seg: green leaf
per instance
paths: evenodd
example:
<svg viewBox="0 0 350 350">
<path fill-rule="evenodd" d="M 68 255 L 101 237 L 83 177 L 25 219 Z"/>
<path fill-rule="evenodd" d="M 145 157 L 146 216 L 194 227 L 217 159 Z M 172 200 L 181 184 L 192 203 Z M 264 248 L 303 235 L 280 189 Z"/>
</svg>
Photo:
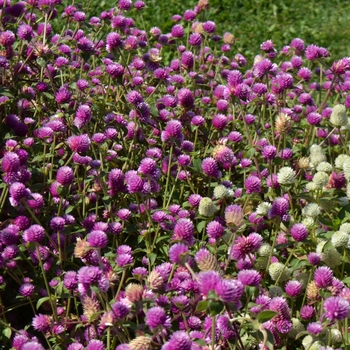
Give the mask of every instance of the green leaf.
<svg viewBox="0 0 350 350">
<path fill-rule="evenodd" d="M 224 304 L 220 301 L 216 301 L 210 300 L 208 304 L 211 316 L 215 316 L 219 314 L 224 308 Z"/>
<path fill-rule="evenodd" d="M 8 339 L 10 339 L 12 334 L 11 328 L 7 327 L 8 328 L 3 329 L 2 333 L 4 336 L 5 337 Z"/>
<path fill-rule="evenodd" d="M 207 310 L 208 306 L 208 300 L 203 300 L 199 302 L 196 309 L 196 312 L 202 312 L 206 310 Z"/>
<path fill-rule="evenodd" d="M 36 61 L 39 66 L 44 67 L 46 64 L 45 60 L 43 58 L 39 57 Z"/>
<path fill-rule="evenodd" d="M 37 301 L 36 307 L 37 311 L 43 303 L 51 299 L 50 298 L 49 296 L 41 298 Z"/>
<path fill-rule="evenodd" d="M 263 323 L 268 321 L 274 317 L 276 314 L 277 316 L 277 312 L 272 311 L 268 310 L 264 310 L 266 311 L 262 311 L 258 316 L 258 321 L 259 323 Z"/>
<path fill-rule="evenodd" d="M 350 284 L 350 277 L 346 277 L 346 278 L 342 280 L 342 282 L 349 286 Z"/>
<path fill-rule="evenodd" d="M 197 230 L 200 234 L 201 233 L 206 225 L 206 221 L 200 221 L 197 225 Z"/>
<path fill-rule="evenodd" d="M 74 206 L 71 205 L 70 207 L 69 205 L 65 211 L 65 214 L 68 214 L 74 210 Z"/>
<path fill-rule="evenodd" d="M 149 261 L 151 265 L 151 267 L 154 263 L 157 257 L 158 256 L 154 253 L 149 253 L 151 254 L 148 254 Z"/>
</svg>

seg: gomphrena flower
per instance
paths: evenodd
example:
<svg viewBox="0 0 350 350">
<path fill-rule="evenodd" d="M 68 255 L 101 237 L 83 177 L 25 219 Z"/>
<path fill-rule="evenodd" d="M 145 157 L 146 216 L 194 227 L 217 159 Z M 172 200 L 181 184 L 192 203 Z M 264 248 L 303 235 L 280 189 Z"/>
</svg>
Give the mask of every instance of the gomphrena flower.
<svg viewBox="0 0 350 350">
<path fill-rule="evenodd" d="M 192 93 L 189 89 L 185 88 L 181 88 L 178 92 L 177 96 L 179 103 L 179 105 L 187 109 L 189 109 L 193 107 L 194 105 L 194 98 Z"/>
<path fill-rule="evenodd" d="M 22 237 L 25 242 L 40 242 L 44 239 L 45 235 L 45 230 L 42 226 L 35 224 L 34 224 L 24 231 Z"/>
<path fill-rule="evenodd" d="M 218 209 L 213 202 L 210 197 L 204 197 L 200 199 L 198 210 L 199 214 L 203 216 L 208 217 L 212 216 Z"/>
<path fill-rule="evenodd" d="M 285 281 L 289 279 L 291 273 L 289 269 L 283 264 L 279 262 L 273 262 L 269 267 L 269 273 L 272 279 L 272 280 L 281 282 Z"/>
<path fill-rule="evenodd" d="M 186 218 L 180 218 L 176 223 L 174 229 L 174 233 L 172 239 L 175 240 L 182 240 L 186 242 L 187 244 L 192 245 L 194 242 L 194 236 L 193 238 L 194 230 L 194 225 L 192 221 L 190 219 Z"/>
<path fill-rule="evenodd" d="M 225 210 L 225 218 L 226 224 L 231 225 L 235 225 L 233 226 L 240 227 L 242 224 L 244 215 L 242 207 L 239 205 L 235 204 L 233 205 L 229 205 Z"/>
<path fill-rule="evenodd" d="M 215 289 L 218 283 L 220 283 L 221 279 L 219 272 L 214 271 L 210 270 L 212 271 L 204 271 L 199 273 L 198 276 L 199 289 L 201 293 L 206 297 L 211 290 L 215 291 Z"/>
<path fill-rule="evenodd" d="M 208 176 L 216 178 L 220 178 L 221 176 L 222 175 L 217 163 L 214 158 L 208 157 L 202 161 L 202 169 L 204 173 Z"/>
<path fill-rule="evenodd" d="M 260 178 L 254 175 L 250 175 L 252 176 L 248 176 L 244 184 L 247 191 L 247 193 L 260 193 L 261 189 L 261 182 Z"/>
<path fill-rule="evenodd" d="M 56 177 L 57 182 L 63 186 L 67 186 L 71 185 L 74 179 L 74 173 L 72 169 L 70 167 L 66 166 L 63 166 L 59 168 L 57 172 Z"/>
<path fill-rule="evenodd" d="M 67 143 L 71 150 L 74 152 L 80 153 L 84 153 L 88 151 L 90 147 L 91 143 L 90 137 L 86 134 L 83 134 L 75 136 L 71 136 L 67 139 Z"/>
<path fill-rule="evenodd" d="M 186 350 L 191 350 L 192 348 L 192 342 L 189 336 L 186 332 L 182 331 L 175 331 L 170 337 L 169 341 L 165 343 L 162 347 L 162 350 L 173 350 L 177 349 Z"/>
<path fill-rule="evenodd" d="M 285 286 L 285 290 L 288 295 L 292 297 L 296 297 L 300 295 L 302 291 L 302 284 L 298 281 L 295 280 L 287 282 Z"/>
<path fill-rule="evenodd" d="M 296 181 L 295 174 L 294 170 L 290 167 L 281 167 L 277 174 L 277 180 L 279 184 L 284 185 L 292 184 Z"/>
<path fill-rule="evenodd" d="M 87 237 L 87 241 L 91 247 L 102 248 L 106 247 L 108 243 L 108 238 L 105 232 L 104 232 L 100 230 L 94 230 L 90 232 Z"/>
<path fill-rule="evenodd" d="M 165 309 L 159 306 L 157 306 L 150 308 L 147 312 L 145 317 L 145 321 L 146 325 L 150 327 L 151 331 L 155 330 L 159 327 L 169 328 L 171 326 L 170 317 L 166 315 L 166 313 Z"/>
<path fill-rule="evenodd" d="M 207 271 L 214 270 L 219 271 L 220 269 L 218 262 L 214 254 L 210 253 L 210 251 L 209 250 L 205 248 L 201 248 L 196 254 L 195 256 L 195 260 L 199 269 L 202 271 Z"/>
<path fill-rule="evenodd" d="M 49 315 L 39 314 L 35 316 L 32 321 L 32 325 L 35 330 L 42 332 L 46 332 L 50 329 L 52 322 L 52 320 L 50 316 Z"/>
<path fill-rule="evenodd" d="M 215 289 L 215 291 L 219 297 L 223 302 L 227 302 L 231 303 L 240 300 L 241 297 L 244 291 L 244 286 L 240 280 L 226 279 L 222 279 L 217 285 Z"/>
<path fill-rule="evenodd" d="M 14 152 L 6 152 L 2 159 L 1 166 L 4 172 L 15 172 L 19 170 L 21 164 L 20 163 L 20 159 L 18 155 Z"/>
<path fill-rule="evenodd" d="M 331 115 L 329 120 L 331 124 L 335 126 L 336 127 L 344 126 L 347 125 L 348 121 L 348 117 L 346 113 L 346 108 L 345 106 L 341 104 L 338 104 L 333 107 Z"/>
<path fill-rule="evenodd" d="M 83 104 L 78 107 L 74 120 L 74 125 L 79 129 L 80 129 L 84 126 L 91 120 L 92 116 L 92 114 L 90 106 L 86 104 Z"/>
<path fill-rule="evenodd" d="M 252 233 L 247 236 L 248 237 L 240 236 L 238 237 L 235 242 L 234 242 L 229 254 L 231 258 L 237 260 L 245 258 L 246 255 L 250 253 L 258 251 L 261 246 L 263 241 L 263 237 L 260 234 L 256 233 Z"/>
<path fill-rule="evenodd" d="M 330 321 L 346 319 L 349 315 L 350 311 L 350 303 L 345 299 L 337 296 L 335 297 L 330 297 L 325 300 L 323 305 L 325 312 L 325 317 Z"/>
<path fill-rule="evenodd" d="M 244 286 L 259 286 L 260 283 L 262 278 L 259 272 L 255 270 L 251 269 L 243 269 L 238 273 L 237 278 Z"/>
<path fill-rule="evenodd" d="M 304 241 L 307 237 L 308 235 L 308 231 L 306 227 L 301 223 L 296 223 L 291 227 L 290 232 L 294 240 L 300 242 Z"/>
<path fill-rule="evenodd" d="M 187 245 L 183 243 L 177 243 L 173 245 L 170 248 L 168 253 L 170 262 L 179 264 L 183 264 L 187 260 L 188 256 L 188 245 Z"/>
<path fill-rule="evenodd" d="M 223 236 L 225 228 L 224 227 L 221 223 L 215 220 L 210 222 L 209 222 L 207 226 L 206 227 L 206 231 L 209 238 L 216 240 Z"/>
<path fill-rule="evenodd" d="M 324 288 L 328 287 L 332 285 L 333 278 L 333 274 L 332 270 L 328 267 L 324 266 L 321 266 L 316 269 L 314 273 L 314 279 L 315 283 L 318 288 Z"/>
</svg>

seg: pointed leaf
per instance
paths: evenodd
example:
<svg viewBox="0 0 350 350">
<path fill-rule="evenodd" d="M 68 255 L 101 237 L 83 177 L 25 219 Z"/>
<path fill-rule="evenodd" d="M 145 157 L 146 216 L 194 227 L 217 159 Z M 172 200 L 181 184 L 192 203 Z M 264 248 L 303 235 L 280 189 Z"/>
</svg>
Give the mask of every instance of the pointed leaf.
<svg viewBox="0 0 350 350">
<path fill-rule="evenodd" d="M 262 311 L 258 316 L 258 321 L 259 323 L 263 323 L 268 321 L 274 317 L 276 314 L 277 316 L 277 312 L 272 311 L 268 310 L 264 310 L 266 311 Z"/>
<path fill-rule="evenodd" d="M 207 310 L 208 306 L 208 300 L 202 300 L 204 301 L 200 301 L 197 306 L 196 311 L 197 312 L 202 312 L 206 310 Z"/>
</svg>

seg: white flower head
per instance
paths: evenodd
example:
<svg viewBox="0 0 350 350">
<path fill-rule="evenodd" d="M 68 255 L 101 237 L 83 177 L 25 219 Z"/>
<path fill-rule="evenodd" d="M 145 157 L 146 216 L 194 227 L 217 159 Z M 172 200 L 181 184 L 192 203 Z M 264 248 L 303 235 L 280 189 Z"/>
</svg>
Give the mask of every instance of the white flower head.
<svg viewBox="0 0 350 350">
<path fill-rule="evenodd" d="M 311 217 L 305 217 L 301 222 L 309 231 L 315 224 L 315 222 L 313 218 Z"/>
<path fill-rule="evenodd" d="M 348 243 L 349 239 L 349 234 L 343 231 L 338 231 L 334 232 L 331 238 L 332 245 L 336 248 L 345 246 Z"/>
<path fill-rule="evenodd" d="M 338 104 L 334 106 L 329 120 L 331 124 L 337 127 L 339 126 L 343 126 L 347 125 L 348 121 L 348 118 L 346 112 L 346 108 L 345 106 L 341 104 Z"/>
<path fill-rule="evenodd" d="M 343 164 L 345 160 L 350 158 L 348 155 L 344 154 L 340 154 L 335 160 L 335 167 L 339 169 L 343 169 Z"/>
<path fill-rule="evenodd" d="M 350 181 L 347 185 L 346 190 L 346 195 L 349 200 L 350 198 Z"/>
<path fill-rule="evenodd" d="M 330 173 L 333 169 L 332 165 L 330 163 L 326 162 L 322 162 L 318 164 L 316 168 L 317 171 L 319 172 L 323 171 L 322 172 Z"/>
<path fill-rule="evenodd" d="M 311 192 L 316 191 L 319 187 L 313 182 L 308 182 L 305 187 L 309 192 Z"/>
<path fill-rule="evenodd" d="M 256 213 L 259 215 L 267 215 L 269 211 L 272 207 L 272 204 L 268 202 L 263 202 L 259 204 L 256 209 Z"/>
<path fill-rule="evenodd" d="M 344 223 L 339 227 L 339 231 L 343 231 L 347 233 L 348 234 L 350 234 L 350 223 Z"/>
<path fill-rule="evenodd" d="M 312 182 L 316 185 L 318 189 L 320 189 L 327 185 L 329 177 L 327 173 L 322 171 L 318 171 L 314 176 Z"/>
<path fill-rule="evenodd" d="M 321 146 L 315 144 L 310 147 L 310 162 L 311 162 L 313 167 L 315 167 L 320 163 L 326 161 L 326 155 L 325 155 Z"/>
<path fill-rule="evenodd" d="M 290 167 L 283 167 L 278 171 L 277 175 L 277 179 L 278 183 L 283 185 L 292 184 L 296 181 L 295 174 L 294 170 Z"/>
<path fill-rule="evenodd" d="M 346 159 L 343 163 L 343 167 L 344 175 L 347 180 L 350 180 L 350 158 Z"/>
<path fill-rule="evenodd" d="M 310 217 L 314 218 L 318 216 L 321 212 L 320 206 L 315 203 L 311 203 L 307 205 L 302 209 L 302 215 L 306 217 Z"/>
<path fill-rule="evenodd" d="M 215 198 L 217 199 L 221 199 L 227 197 L 228 197 L 228 189 L 223 185 L 219 185 L 215 187 L 213 193 Z"/>
</svg>

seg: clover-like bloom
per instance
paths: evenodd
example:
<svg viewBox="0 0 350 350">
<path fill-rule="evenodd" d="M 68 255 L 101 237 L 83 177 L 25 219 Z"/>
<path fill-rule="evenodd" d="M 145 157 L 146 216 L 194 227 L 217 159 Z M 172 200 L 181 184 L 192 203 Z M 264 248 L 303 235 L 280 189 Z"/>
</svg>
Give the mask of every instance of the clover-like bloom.
<svg viewBox="0 0 350 350">
<path fill-rule="evenodd" d="M 49 315 L 39 314 L 35 316 L 32 321 L 32 325 L 34 329 L 43 332 L 47 332 L 50 328 L 52 321 L 50 316 Z"/>
<path fill-rule="evenodd" d="M 296 181 L 295 174 L 294 170 L 290 167 L 283 167 L 278 171 L 277 178 L 278 183 L 283 185 L 292 184 Z"/>
<path fill-rule="evenodd" d="M 86 134 L 83 134 L 75 136 L 71 136 L 67 139 L 67 143 L 70 148 L 73 152 L 84 153 L 88 151 L 90 147 L 91 143 L 91 141 L 88 135 Z"/>
<path fill-rule="evenodd" d="M 317 287 L 320 288 L 324 288 L 328 287 L 332 285 L 333 278 L 333 274 L 332 270 L 328 267 L 324 266 L 321 266 L 315 270 L 314 276 L 314 280 Z"/>
<path fill-rule="evenodd" d="M 167 342 L 162 346 L 162 350 L 176 350 L 174 349 L 183 350 L 191 350 L 192 346 L 192 342 L 189 336 L 186 332 L 182 331 L 175 331 L 171 336 L 168 342 Z"/>
<path fill-rule="evenodd" d="M 336 320 L 340 320 L 344 319 L 348 317 L 350 312 L 350 304 L 346 299 L 339 297 L 328 297 L 324 302 L 325 317 L 330 321 Z"/>
<path fill-rule="evenodd" d="M 59 168 L 57 172 L 56 177 L 57 182 L 64 186 L 68 186 L 71 185 L 74 179 L 74 173 L 72 169 L 70 167 L 66 166 L 63 166 Z"/>
<path fill-rule="evenodd" d="M 343 126 L 347 125 L 348 121 L 348 117 L 346 113 L 346 108 L 345 106 L 341 104 L 338 104 L 334 106 L 329 120 L 331 124 L 337 127 Z"/>
<path fill-rule="evenodd" d="M 222 279 L 216 286 L 215 291 L 219 297 L 223 302 L 234 302 L 240 300 L 241 297 L 244 291 L 244 286 L 241 281 L 237 280 L 227 279 Z"/>
<path fill-rule="evenodd" d="M 156 328 L 161 327 L 169 328 L 171 324 L 170 321 L 170 317 L 166 315 L 166 313 L 165 309 L 159 306 L 157 306 L 150 308 L 147 312 L 145 318 L 145 323 L 150 327 L 151 331 L 155 330 Z"/>
<path fill-rule="evenodd" d="M 301 223 L 295 223 L 290 230 L 290 232 L 294 240 L 300 242 L 304 241 L 307 237 L 308 235 L 308 231 L 306 227 Z"/>
<path fill-rule="evenodd" d="M 174 229 L 174 233 L 172 239 L 175 240 L 184 240 L 187 244 L 192 245 L 194 242 L 194 236 L 193 238 L 194 230 L 194 225 L 192 221 L 190 219 L 186 218 L 180 218 L 176 223 Z"/>
<path fill-rule="evenodd" d="M 177 243 L 173 245 L 170 248 L 168 253 L 170 262 L 180 264 L 187 260 L 188 252 L 188 245 L 181 243 Z"/>
</svg>

